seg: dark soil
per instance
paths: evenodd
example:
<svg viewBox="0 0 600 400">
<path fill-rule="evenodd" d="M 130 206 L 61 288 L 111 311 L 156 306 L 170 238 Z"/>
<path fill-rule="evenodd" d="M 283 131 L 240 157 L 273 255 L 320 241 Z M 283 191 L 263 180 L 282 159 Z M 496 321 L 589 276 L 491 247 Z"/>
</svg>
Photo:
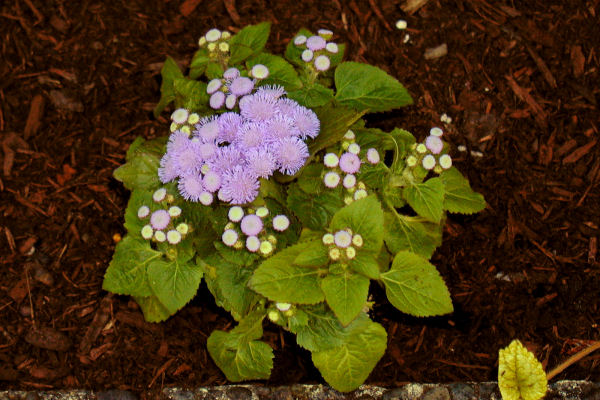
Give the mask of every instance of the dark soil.
<svg viewBox="0 0 600 400">
<path fill-rule="evenodd" d="M 393 386 L 405 381 L 438 382 L 495 380 L 498 350 L 515 338 L 523 340 L 550 369 L 599 337 L 600 266 L 597 252 L 600 218 L 599 69 L 600 1 L 431 0 L 412 15 L 404 12 L 397 1 L 378 0 L 269 2 L 264 0 L 64 1 L 21 0 L 0 5 L 0 137 L 4 167 L 0 182 L 0 388 L 115 388 L 146 392 L 173 385 L 188 387 L 227 383 L 206 352 L 206 339 L 213 329 L 230 327 L 232 319 L 216 306 L 204 285 L 193 302 L 163 324 L 146 324 L 137 305 L 126 297 L 111 296 L 101 289 L 102 279 L 120 234 L 128 193 L 111 175 L 136 136 L 151 138 L 167 134 L 166 114 L 155 120 L 150 112 L 159 98 L 161 64 L 168 54 L 185 65 L 195 51 L 197 38 L 214 26 L 235 31 L 248 24 L 270 19 L 273 23 L 269 50 L 279 54 L 299 27 L 334 29 L 339 41 L 349 43 L 346 59 L 376 64 L 401 80 L 411 91 L 416 104 L 400 111 L 369 117 L 369 125 L 385 128 L 404 127 L 422 139 L 446 112 L 453 120 L 446 128 L 456 164 L 490 205 L 476 216 L 449 216 L 443 243 L 432 259 L 450 287 L 456 311 L 446 318 L 414 319 L 394 310 L 376 290 L 374 316 L 389 332 L 388 350 L 366 383 Z M 323 382 L 306 352 L 296 345 L 293 336 L 266 325 L 266 338 L 275 350 L 275 367 L 269 385 Z M 600 380 L 600 355 L 592 355 L 566 370 L 559 378 Z M 446 43 L 449 54 L 437 59 L 424 59 L 425 50 Z M 408 31 L 398 31 L 394 26 L 398 17 L 408 20 Z"/>
</svg>

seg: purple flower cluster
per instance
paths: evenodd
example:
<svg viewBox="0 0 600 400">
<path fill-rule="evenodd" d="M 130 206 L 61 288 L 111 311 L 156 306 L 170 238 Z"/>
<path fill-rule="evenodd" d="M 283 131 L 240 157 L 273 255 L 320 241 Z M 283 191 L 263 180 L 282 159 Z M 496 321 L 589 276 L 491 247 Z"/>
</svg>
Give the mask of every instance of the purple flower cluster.
<svg viewBox="0 0 600 400">
<path fill-rule="evenodd" d="M 258 178 L 268 178 L 276 171 L 292 176 L 303 167 L 309 155 L 306 139 L 315 137 L 319 134 L 320 123 L 315 113 L 292 100 L 284 97 L 285 91 L 279 86 L 262 86 L 253 94 L 242 97 L 240 101 L 240 113 L 227 112 L 220 115 L 202 118 L 195 126 L 191 136 L 179 130 L 172 133 L 167 144 L 167 151 L 161 160 L 158 172 L 160 180 L 164 183 L 177 179 L 180 193 L 187 200 L 209 205 L 213 202 L 215 194 L 219 200 L 233 204 L 245 204 L 253 201 L 258 195 L 260 183 Z"/>
<path fill-rule="evenodd" d="M 333 32 L 321 28 L 316 35 L 308 37 L 304 35 L 299 35 L 294 38 L 294 45 L 304 49 L 301 55 L 302 60 L 307 63 L 312 63 L 315 69 L 322 72 L 327 71 L 331 65 L 329 54 L 335 54 L 339 52 L 339 46 L 334 42 L 326 42 L 333 36 Z"/>
<path fill-rule="evenodd" d="M 250 69 L 249 73 L 250 77 L 241 76 L 240 71 L 235 67 L 230 68 L 223 73 L 223 78 L 217 78 L 213 79 L 208 83 L 206 91 L 210 95 L 209 104 L 213 109 L 217 110 L 224 106 L 231 111 L 237 104 L 239 99 L 253 92 L 257 81 L 267 78 L 269 74 L 268 68 L 261 64 L 256 64 Z"/>
</svg>

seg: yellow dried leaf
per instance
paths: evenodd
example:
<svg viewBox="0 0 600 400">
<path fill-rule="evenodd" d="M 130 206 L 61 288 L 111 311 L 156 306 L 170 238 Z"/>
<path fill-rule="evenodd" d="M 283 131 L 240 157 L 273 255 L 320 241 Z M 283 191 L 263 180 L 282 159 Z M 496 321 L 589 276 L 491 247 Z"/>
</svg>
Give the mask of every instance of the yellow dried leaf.
<svg viewBox="0 0 600 400">
<path fill-rule="evenodd" d="M 503 400 L 539 400 L 544 396 L 547 390 L 547 380 L 546 375 L 540 362 L 535 358 L 534 354 L 529 351 L 517 340 L 513 340 L 508 347 L 500 350 L 499 355 L 498 383 Z"/>
</svg>

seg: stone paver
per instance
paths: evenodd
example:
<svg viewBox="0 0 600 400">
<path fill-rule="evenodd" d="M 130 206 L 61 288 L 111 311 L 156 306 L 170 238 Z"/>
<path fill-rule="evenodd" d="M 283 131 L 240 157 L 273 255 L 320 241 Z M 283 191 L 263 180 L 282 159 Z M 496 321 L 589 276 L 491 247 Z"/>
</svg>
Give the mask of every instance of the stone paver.
<svg viewBox="0 0 600 400">
<path fill-rule="evenodd" d="M 191 389 L 167 388 L 162 391 L 162 400 L 308 400 L 501 400 L 497 384 L 493 382 L 479 383 L 421 384 L 411 383 L 392 389 L 364 385 L 354 392 L 348 393 L 341 393 L 323 385 L 298 385 L 275 387 L 269 387 L 250 385 L 231 385 Z M 70 391 L 0 391 L 0 400 L 137 400 L 139 396 L 131 392 L 118 390 L 94 391 L 74 390 Z M 560 381 L 552 384 L 544 400 L 600 400 L 600 383 L 581 381 Z"/>
</svg>

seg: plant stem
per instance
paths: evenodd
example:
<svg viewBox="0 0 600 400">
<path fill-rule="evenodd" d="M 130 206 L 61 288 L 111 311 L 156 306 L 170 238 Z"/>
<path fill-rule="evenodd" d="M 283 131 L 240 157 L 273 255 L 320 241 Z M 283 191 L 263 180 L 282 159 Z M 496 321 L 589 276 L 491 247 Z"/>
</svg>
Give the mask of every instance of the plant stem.
<svg viewBox="0 0 600 400">
<path fill-rule="evenodd" d="M 597 342 L 582 350 L 573 355 L 563 362 L 556 367 L 547 374 L 547 380 L 550 380 L 567 368 L 573 364 L 577 362 L 589 354 L 600 348 L 600 341 Z"/>
</svg>

